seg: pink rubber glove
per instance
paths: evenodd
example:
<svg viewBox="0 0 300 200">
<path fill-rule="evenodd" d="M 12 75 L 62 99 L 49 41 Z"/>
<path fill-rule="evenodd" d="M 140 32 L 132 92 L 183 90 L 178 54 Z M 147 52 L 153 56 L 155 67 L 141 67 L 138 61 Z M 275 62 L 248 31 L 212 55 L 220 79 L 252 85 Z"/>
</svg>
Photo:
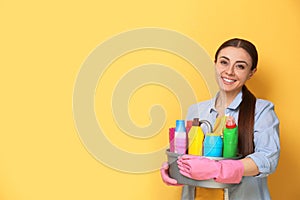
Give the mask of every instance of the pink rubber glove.
<svg viewBox="0 0 300 200">
<path fill-rule="evenodd" d="M 204 157 L 188 155 L 184 155 L 178 159 L 177 163 L 181 174 L 187 177 L 198 180 L 202 180 L 215 179 L 216 182 L 225 183 L 240 183 L 244 172 L 244 168 L 243 163 L 239 160 L 222 160 L 218 161 L 209 159 Z"/>
<path fill-rule="evenodd" d="M 167 185 L 178 186 L 182 186 L 181 184 L 177 184 L 177 180 L 173 179 L 169 177 L 169 173 L 168 172 L 169 166 L 167 162 L 165 162 L 160 170 L 161 175 L 163 182 L 167 184 Z"/>
</svg>

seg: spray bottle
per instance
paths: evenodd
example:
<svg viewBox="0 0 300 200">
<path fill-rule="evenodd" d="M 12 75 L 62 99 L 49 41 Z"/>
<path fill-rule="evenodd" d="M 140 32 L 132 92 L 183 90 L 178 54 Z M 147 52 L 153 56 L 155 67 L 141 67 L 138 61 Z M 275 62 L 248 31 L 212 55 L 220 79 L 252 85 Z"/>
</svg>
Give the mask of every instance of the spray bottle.
<svg viewBox="0 0 300 200">
<path fill-rule="evenodd" d="M 223 157 L 228 158 L 236 157 L 237 156 L 238 138 L 238 127 L 237 127 L 233 117 L 227 117 L 226 121 L 226 125 L 223 132 Z"/>
</svg>

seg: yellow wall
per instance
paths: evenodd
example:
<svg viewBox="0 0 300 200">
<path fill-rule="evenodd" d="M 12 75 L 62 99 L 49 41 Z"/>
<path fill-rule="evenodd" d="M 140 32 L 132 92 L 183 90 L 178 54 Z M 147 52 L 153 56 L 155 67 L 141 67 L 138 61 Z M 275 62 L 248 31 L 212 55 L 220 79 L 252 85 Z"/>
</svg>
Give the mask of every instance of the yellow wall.
<svg viewBox="0 0 300 200">
<path fill-rule="evenodd" d="M 0 6 L 1 31 L 0 44 L 1 57 L 0 62 L 1 69 L 0 76 L 1 97 L 0 112 L 0 199 L 6 200 L 101 199 L 179 199 L 180 192 L 178 188 L 165 186 L 161 181 L 158 171 L 138 174 L 121 172 L 110 168 L 102 164 L 91 155 L 82 144 L 74 124 L 72 106 L 72 98 L 75 81 L 82 64 L 89 54 L 102 42 L 119 33 L 142 27 L 156 27 L 170 29 L 186 35 L 200 44 L 212 56 L 220 43 L 231 37 L 242 37 L 253 41 L 259 49 L 259 61 L 258 72 L 249 83 L 249 88 L 259 97 L 273 101 L 280 119 L 282 153 L 278 169 L 268 180 L 273 200 L 290 199 L 299 199 L 300 162 L 298 153 L 300 149 L 298 120 L 300 111 L 298 104 L 300 100 L 299 89 L 300 84 L 298 55 L 300 51 L 300 1 L 296 0 L 275 1 L 271 0 L 262 1 L 258 0 L 208 1 L 195 0 L 181 1 L 158 0 L 146 1 L 135 0 L 125 1 L 68 1 L 29 1 L 1 1 Z M 185 113 L 179 113 L 180 107 L 175 97 L 163 88 L 153 85 L 136 92 L 130 101 L 129 108 L 133 120 L 140 125 L 151 123 L 147 113 L 150 106 L 157 103 L 165 105 L 167 120 L 165 125 L 159 134 L 147 140 L 135 139 L 122 135 L 108 134 L 109 139 L 125 150 L 146 152 L 165 147 L 167 143 L 167 127 Z M 151 62 L 164 64 L 172 67 L 189 78 L 199 101 L 208 96 L 203 93 L 204 87 L 198 85 L 202 81 L 200 77 L 189 75 L 192 71 L 190 65 L 182 59 L 165 52 L 148 50 L 125 55 L 115 62 L 102 80 L 108 87 L 112 87 L 118 76 L 135 66 Z M 101 113 L 102 106 L 101 85 L 98 85 L 95 104 L 97 116 L 111 121 L 111 113 Z M 106 128 L 118 132 L 116 125 L 106 121 Z M 154 98 L 153 91 L 157 92 Z"/>
</svg>

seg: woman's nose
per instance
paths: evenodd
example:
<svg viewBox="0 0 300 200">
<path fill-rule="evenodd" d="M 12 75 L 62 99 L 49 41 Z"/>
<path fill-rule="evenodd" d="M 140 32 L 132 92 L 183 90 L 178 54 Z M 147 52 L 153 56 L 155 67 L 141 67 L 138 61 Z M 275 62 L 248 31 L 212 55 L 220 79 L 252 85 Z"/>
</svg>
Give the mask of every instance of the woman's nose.
<svg viewBox="0 0 300 200">
<path fill-rule="evenodd" d="M 234 74 L 234 65 L 230 65 L 226 68 L 225 72 L 230 75 Z"/>
</svg>

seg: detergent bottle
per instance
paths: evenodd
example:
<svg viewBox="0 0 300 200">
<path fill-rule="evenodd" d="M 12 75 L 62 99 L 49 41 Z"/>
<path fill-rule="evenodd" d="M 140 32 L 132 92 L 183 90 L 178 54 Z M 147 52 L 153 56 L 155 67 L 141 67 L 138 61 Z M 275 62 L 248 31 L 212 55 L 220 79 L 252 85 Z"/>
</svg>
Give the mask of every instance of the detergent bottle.
<svg viewBox="0 0 300 200">
<path fill-rule="evenodd" d="M 183 120 L 176 120 L 175 136 L 174 141 L 174 145 L 175 147 L 174 152 L 180 154 L 185 154 L 187 149 L 187 137 L 185 125 L 185 121 Z"/>
<path fill-rule="evenodd" d="M 217 117 L 214 125 L 214 129 L 209 133 L 206 133 L 206 135 L 204 141 L 204 156 L 211 157 L 222 157 L 223 153 L 223 139 L 222 137 L 223 127 L 225 124 L 225 117 Z"/>
<path fill-rule="evenodd" d="M 223 140 L 221 135 L 217 133 L 208 133 L 205 135 L 204 144 L 204 156 L 211 157 L 222 157 L 223 144 Z"/>
<path fill-rule="evenodd" d="M 188 134 L 190 130 L 191 129 L 193 124 L 193 120 L 187 120 L 186 123 L 186 133 Z"/>
<path fill-rule="evenodd" d="M 223 133 L 223 157 L 228 158 L 236 157 L 237 156 L 238 138 L 238 128 L 235 122 L 233 117 L 227 117 L 226 122 L 226 124 Z"/>
<path fill-rule="evenodd" d="M 188 136 L 189 138 L 189 143 L 188 154 L 202 156 L 203 154 L 203 143 L 205 135 L 203 132 L 202 128 L 200 126 L 201 124 L 205 124 L 208 128 L 208 131 L 211 132 L 211 125 L 208 121 L 204 120 L 200 120 L 199 122 L 199 118 L 194 118 L 193 121 L 193 125 L 189 132 Z"/>
<path fill-rule="evenodd" d="M 169 147 L 170 152 L 174 152 L 175 148 L 174 142 L 175 132 L 175 128 L 173 127 L 171 128 L 169 128 L 169 145 L 170 149 Z"/>
<path fill-rule="evenodd" d="M 191 128 L 192 128 L 193 120 L 187 120 L 186 123 L 186 136 L 187 142 L 186 140 L 187 144 L 187 149 L 189 145 L 189 139 L 188 134 Z"/>
</svg>

